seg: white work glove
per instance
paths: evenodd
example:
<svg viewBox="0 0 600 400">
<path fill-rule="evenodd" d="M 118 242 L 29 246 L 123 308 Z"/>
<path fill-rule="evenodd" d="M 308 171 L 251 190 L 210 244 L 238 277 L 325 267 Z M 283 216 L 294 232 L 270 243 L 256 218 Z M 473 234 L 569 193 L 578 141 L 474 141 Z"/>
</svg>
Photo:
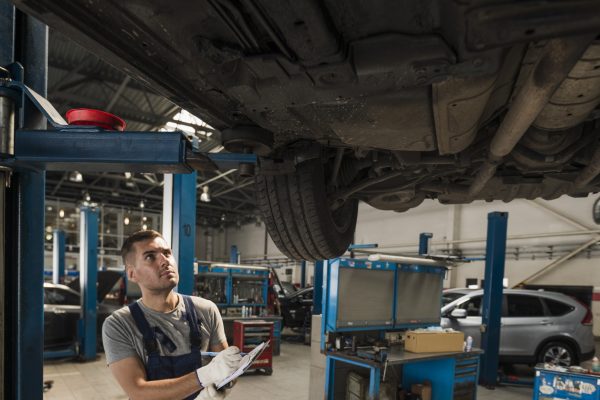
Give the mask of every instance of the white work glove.
<svg viewBox="0 0 600 400">
<path fill-rule="evenodd" d="M 219 399 L 225 399 L 225 398 L 228 394 L 228 390 L 224 390 L 220 391 L 217 390 L 214 384 L 210 384 L 201 391 L 199 395 L 194 399 L 196 400 Z"/>
<path fill-rule="evenodd" d="M 239 348 L 232 346 L 220 352 L 217 356 L 213 358 L 209 364 L 196 370 L 196 372 L 199 382 L 203 387 L 207 387 L 211 384 L 218 383 L 227 377 L 236 370 L 242 357 L 239 353 Z"/>
<path fill-rule="evenodd" d="M 242 359 L 239 348 L 235 346 L 232 346 L 220 352 L 214 357 L 213 361 L 217 360 L 234 369 L 230 373 L 234 371 L 238 368 L 239 364 Z"/>
</svg>

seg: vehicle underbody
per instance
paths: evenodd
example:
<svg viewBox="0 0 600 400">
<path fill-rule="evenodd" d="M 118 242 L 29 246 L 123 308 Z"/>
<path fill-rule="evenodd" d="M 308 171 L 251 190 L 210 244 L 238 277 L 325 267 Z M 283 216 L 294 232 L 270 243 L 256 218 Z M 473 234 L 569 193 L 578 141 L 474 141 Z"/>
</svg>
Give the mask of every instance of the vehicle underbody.
<svg viewBox="0 0 600 400">
<path fill-rule="evenodd" d="M 64 33 L 215 127 L 226 149 L 257 153 L 260 157 L 256 178 L 258 201 L 272 239 L 285 254 L 296 259 L 325 259 L 343 254 L 353 237 L 359 200 L 381 210 L 405 211 L 430 198 L 445 204 L 469 203 L 475 200 L 554 199 L 563 195 L 584 196 L 600 188 L 600 109 L 600 4 L 596 1 L 370 1 L 208 0 L 182 4 L 170 1 L 76 1 L 66 6 L 45 0 L 15 0 L 17 6 Z"/>
</svg>

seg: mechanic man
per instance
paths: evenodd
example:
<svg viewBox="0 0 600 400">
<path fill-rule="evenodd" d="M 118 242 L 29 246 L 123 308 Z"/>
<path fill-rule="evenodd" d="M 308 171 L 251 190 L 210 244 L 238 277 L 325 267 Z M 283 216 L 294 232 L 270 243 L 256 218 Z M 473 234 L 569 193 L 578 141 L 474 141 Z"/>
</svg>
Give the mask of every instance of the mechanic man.
<svg viewBox="0 0 600 400">
<path fill-rule="evenodd" d="M 128 279 L 138 284 L 143 295 L 138 301 L 114 312 L 103 324 L 102 335 L 107 363 L 116 380 L 131 399 L 157 400 L 162 399 L 222 399 L 227 394 L 223 391 L 217 391 L 214 385 L 232 373 L 237 367 L 241 358 L 238 347 L 228 347 L 219 310 L 213 302 L 202 298 L 179 295 L 173 291 L 179 280 L 177 267 L 171 248 L 157 231 L 148 230 L 135 232 L 124 242 L 121 252 Z M 202 366 L 201 351 L 221 352 L 206 365 Z"/>
</svg>

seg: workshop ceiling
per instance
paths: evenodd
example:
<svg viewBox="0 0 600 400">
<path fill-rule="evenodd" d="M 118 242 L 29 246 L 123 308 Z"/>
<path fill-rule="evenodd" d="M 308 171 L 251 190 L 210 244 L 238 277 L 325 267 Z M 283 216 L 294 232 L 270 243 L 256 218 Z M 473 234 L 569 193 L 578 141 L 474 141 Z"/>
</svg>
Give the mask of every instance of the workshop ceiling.
<svg viewBox="0 0 600 400">
<path fill-rule="evenodd" d="M 201 150 L 216 152 L 222 149 L 218 140 L 218 133 L 200 121 L 192 121 L 181 118 L 181 108 L 98 58 L 58 32 L 51 30 L 49 44 L 48 98 L 63 116 L 71 108 L 94 108 L 114 113 L 125 120 L 129 131 L 152 131 L 180 129 L 199 138 Z M 48 199 L 77 203 L 85 201 L 86 193 L 91 198 L 91 202 L 100 205 L 138 209 L 143 200 L 146 211 L 162 213 L 163 174 L 86 173 L 82 174 L 71 172 L 47 172 L 46 195 Z M 256 222 L 258 212 L 255 205 L 253 178 L 240 178 L 235 170 L 198 173 L 197 208 L 198 224 L 206 226 L 238 225 Z M 201 202 L 200 197 L 205 185 L 209 187 L 210 202 Z"/>
</svg>

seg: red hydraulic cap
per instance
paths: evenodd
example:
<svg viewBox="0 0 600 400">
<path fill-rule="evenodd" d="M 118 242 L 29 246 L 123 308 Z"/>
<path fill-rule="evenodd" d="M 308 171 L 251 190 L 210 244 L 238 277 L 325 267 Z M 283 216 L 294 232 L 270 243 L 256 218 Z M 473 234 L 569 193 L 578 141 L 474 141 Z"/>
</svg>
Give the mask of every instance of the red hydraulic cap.
<svg viewBox="0 0 600 400">
<path fill-rule="evenodd" d="M 104 111 L 92 109 L 80 108 L 82 109 L 72 109 L 67 111 L 66 118 L 69 125 L 79 125 L 96 126 L 106 130 L 124 131 L 126 124 L 124 120 L 117 116 Z"/>
</svg>

